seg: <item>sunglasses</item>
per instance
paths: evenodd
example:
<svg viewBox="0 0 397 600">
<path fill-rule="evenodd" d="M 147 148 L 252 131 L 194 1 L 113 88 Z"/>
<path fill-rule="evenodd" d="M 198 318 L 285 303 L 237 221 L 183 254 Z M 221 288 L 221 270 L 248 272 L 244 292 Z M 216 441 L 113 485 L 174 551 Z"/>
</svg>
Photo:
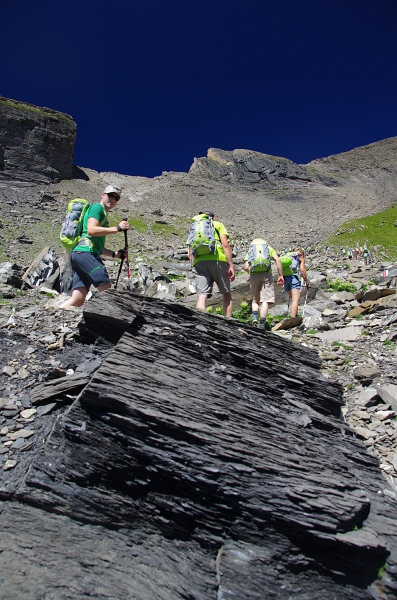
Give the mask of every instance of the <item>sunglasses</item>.
<svg viewBox="0 0 397 600">
<path fill-rule="evenodd" d="M 114 194 L 112 193 L 108 194 L 107 194 L 109 198 L 116 199 L 114 200 L 119 201 L 120 198 Z"/>
</svg>

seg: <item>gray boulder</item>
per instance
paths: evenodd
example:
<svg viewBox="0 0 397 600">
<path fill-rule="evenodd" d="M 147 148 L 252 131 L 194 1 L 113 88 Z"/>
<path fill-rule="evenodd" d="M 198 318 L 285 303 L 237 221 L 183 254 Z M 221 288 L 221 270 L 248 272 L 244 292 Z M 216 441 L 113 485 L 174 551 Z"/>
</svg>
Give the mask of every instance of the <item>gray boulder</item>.
<svg viewBox="0 0 397 600">
<path fill-rule="evenodd" d="M 5 262 L 0 264 L 0 284 L 10 285 L 14 287 L 20 288 L 22 284 L 22 268 L 19 266 L 10 262 Z"/>
</svg>

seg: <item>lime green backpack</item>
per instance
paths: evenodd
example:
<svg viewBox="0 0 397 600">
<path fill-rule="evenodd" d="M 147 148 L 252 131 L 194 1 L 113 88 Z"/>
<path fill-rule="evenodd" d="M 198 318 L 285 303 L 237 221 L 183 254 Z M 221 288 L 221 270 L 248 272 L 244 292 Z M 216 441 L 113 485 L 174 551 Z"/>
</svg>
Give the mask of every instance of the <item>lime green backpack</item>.
<svg viewBox="0 0 397 600">
<path fill-rule="evenodd" d="M 90 204 L 87 200 L 80 198 L 72 199 L 68 204 L 67 212 L 63 223 L 60 235 L 60 240 L 65 249 L 71 252 L 79 240 L 82 232 L 83 218 L 90 205 Z"/>
<path fill-rule="evenodd" d="M 285 255 L 280 257 L 281 262 L 284 276 L 287 276 L 295 274 L 299 274 L 300 260 L 300 252 L 289 252 Z"/>
</svg>

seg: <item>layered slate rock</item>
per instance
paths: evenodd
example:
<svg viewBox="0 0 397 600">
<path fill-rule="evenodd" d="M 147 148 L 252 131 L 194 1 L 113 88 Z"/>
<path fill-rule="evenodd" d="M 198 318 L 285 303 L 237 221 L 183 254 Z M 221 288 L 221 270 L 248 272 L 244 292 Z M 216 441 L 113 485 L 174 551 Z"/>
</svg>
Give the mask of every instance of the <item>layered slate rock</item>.
<svg viewBox="0 0 397 600">
<path fill-rule="evenodd" d="M 213 178 L 237 184 L 264 186 L 287 180 L 303 183 L 318 181 L 326 185 L 338 185 L 332 177 L 322 175 L 307 168 L 303 165 L 299 165 L 288 159 L 249 150 L 239 149 L 232 151 L 210 148 L 207 153 L 207 157 L 195 158 L 194 162 L 190 168 L 189 174 L 209 178 Z"/>
<path fill-rule="evenodd" d="M 386 485 L 375 460 L 340 418 L 341 388 L 321 375 L 319 356 L 306 348 L 232 320 L 112 290 L 89 301 L 82 331 L 87 336 L 103 336 L 119 342 L 70 408 L 43 436 L 43 447 L 32 461 L 22 481 L 3 491 L 0 549 L 6 559 L 0 567 L 0 592 L 7 598 L 55 597 L 60 598 L 272 598 L 394 598 L 396 593 L 396 503 L 381 494 Z"/>
<path fill-rule="evenodd" d="M 38 107 L 27 103 L 0 97 L 0 180 L 46 183 L 63 179 L 71 179 L 73 174 L 74 149 L 76 137 L 76 124 L 69 115 L 47 108 Z"/>
</svg>

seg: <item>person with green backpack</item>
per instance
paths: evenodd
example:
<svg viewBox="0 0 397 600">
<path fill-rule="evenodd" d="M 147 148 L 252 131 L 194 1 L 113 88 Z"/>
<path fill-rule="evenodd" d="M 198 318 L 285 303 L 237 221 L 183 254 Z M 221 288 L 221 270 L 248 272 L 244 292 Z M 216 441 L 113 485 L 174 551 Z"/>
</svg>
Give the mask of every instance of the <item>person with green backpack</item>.
<svg viewBox="0 0 397 600">
<path fill-rule="evenodd" d="M 74 274 L 71 297 L 60 308 L 66 308 L 70 306 L 82 306 L 92 284 L 99 291 L 103 291 L 111 287 L 110 279 L 106 269 L 102 262 L 101 255 L 114 258 L 124 258 L 124 249 L 115 252 L 105 248 L 106 236 L 129 230 L 129 223 L 125 220 L 121 221 L 117 226 L 109 227 L 107 214 L 115 207 L 121 196 L 121 189 L 115 186 L 108 185 L 102 194 L 101 202 L 89 206 L 85 211 L 82 218 L 81 236 L 73 248 L 71 255 L 71 262 Z"/>
<path fill-rule="evenodd" d="M 296 317 L 298 312 L 298 308 L 301 292 L 302 285 L 301 276 L 305 282 L 308 290 L 309 288 L 309 283 L 306 271 L 305 262 L 305 254 L 303 249 L 301 248 L 294 247 L 293 251 L 287 252 L 286 255 L 281 257 L 281 261 L 284 279 L 284 290 L 288 293 L 290 300 L 290 314 L 292 318 Z"/>
<path fill-rule="evenodd" d="M 273 248 L 269 246 L 263 238 L 256 238 L 251 243 L 245 257 L 244 270 L 250 274 L 250 287 L 252 298 L 252 324 L 257 326 L 262 330 L 265 326 L 266 319 L 269 306 L 273 306 L 275 303 L 274 281 L 271 266 L 271 260 L 275 261 L 279 276 L 277 280 L 277 285 L 283 285 L 284 281 L 281 262 L 279 257 Z M 259 324 L 258 321 L 258 312 L 259 314 Z"/>
<path fill-rule="evenodd" d="M 230 284 L 235 278 L 231 247 L 228 240 L 229 236 L 223 223 L 214 220 L 215 216 L 213 210 L 205 209 L 193 218 L 187 242 L 189 257 L 195 277 L 198 297 L 195 308 L 205 311 L 207 298 L 212 295 L 213 283 L 216 282 L 223 301 L 224 316 L 232 317 L 232 299 L 230 291 Z"/>
</svg>

